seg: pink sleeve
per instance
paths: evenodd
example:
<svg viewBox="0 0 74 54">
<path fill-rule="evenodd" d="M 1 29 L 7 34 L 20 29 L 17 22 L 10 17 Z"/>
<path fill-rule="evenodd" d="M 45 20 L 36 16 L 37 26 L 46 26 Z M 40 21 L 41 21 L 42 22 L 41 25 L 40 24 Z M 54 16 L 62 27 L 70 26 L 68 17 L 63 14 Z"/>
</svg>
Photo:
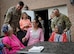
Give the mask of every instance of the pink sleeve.
<svg viewBox="0 0 74 54">
<path fill-rule="evenodd" d="M 23 24 L 21 23 L 23 23 L 22 20 L 23 19 L 20 19 L 19 24 L 21 29 L 23 30 L 24 28 Z"/>
<path fill-rule="evenodd" d="M 40 40 L 41 42 L 44 41 L 44 34 L 42 29 L 40 29 L 41 33 L 40 31 Z"/>
<path fill-rule="evenodd" d="M 7 44 L 10 45 L 10 41 L 11 42 L 8 37 L 4 37 L 3 40 L 2 38 L 3 44 Z"/>
<path fill-rule="evenodd" d="M 27 47 L 25 46 L 20 42 L 21 47 L 23 48 Z"/>
<path fill-rule="evenodd" d="M 25 47 L 15 35 L 13 33 L 14 38 L 17 39 L 21 46 L 21 47 L 25 48 Z"/>
<path fill-rule="evenodd" d="M 32 27 L 31 21 L 28 19 L 29 28 Z"/>
<path fill-rule="evenodd" d="M 21 18 L 19 22 L 20 26 L 22 25 Z"/>
<path fill-rule="evenodd" d="M 27 41 L 29 39 L 30 35 L 30 27 L 27 31 L 25 38 L 27 38 Z"/>
<path fill-rule="evenodd" d="M 29 19 L 29 27 L 32 27 L 32 25 Z"/>
<path fill-rule="evenodd" d="M 22 43 L 20 44 L 23 48 L 27 47 L 22 44 Z"/>
</svg>

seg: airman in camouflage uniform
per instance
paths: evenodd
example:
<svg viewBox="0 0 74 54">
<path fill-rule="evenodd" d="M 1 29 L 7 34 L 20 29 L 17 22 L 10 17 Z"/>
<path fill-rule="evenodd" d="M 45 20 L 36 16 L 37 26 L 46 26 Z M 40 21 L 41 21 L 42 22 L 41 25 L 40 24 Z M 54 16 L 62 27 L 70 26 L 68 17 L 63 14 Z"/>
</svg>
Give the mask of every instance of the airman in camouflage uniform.
<svg viewBox="0 0 74 54">
<path fill-rule="evenodd" d="M 54 16 L 52 23 L 51 21 L 51 27 L 53 32 L 56 25 L 60 25 L 63 29 L 64 32 L 68 32 L 69 31 L 72 24 L 71 23 L 68 17 L 65 15 L 61 13 L 60 13 L 58 9 L 54 9 L 53 12 L 55 14 L 55 18 Z M 68 34 L 69 38 L 68 38 L 70 42 L 70 34 Z"/>
<path fill-rule="evenodd" d="M 7 12 L 5 18 L 4 23 L 6 24 L 10 24 L 13 29 L 15 35 L 16 33 L 16 31 L 19 26 L 19 22 L 21 15 L 21 9 L 23 8 L 24 4 L 22 1 L 18 1 L 20 2 L 14 7 L 10 7 Z"/>
</svg>

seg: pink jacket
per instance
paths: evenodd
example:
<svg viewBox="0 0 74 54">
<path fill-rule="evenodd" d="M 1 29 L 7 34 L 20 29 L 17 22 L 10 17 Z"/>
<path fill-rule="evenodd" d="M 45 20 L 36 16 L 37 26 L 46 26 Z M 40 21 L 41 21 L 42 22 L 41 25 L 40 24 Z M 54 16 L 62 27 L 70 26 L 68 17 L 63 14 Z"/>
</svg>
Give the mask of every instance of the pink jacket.
<svg viewBox="0 0 74 54">
<path fill-rule="evenodd" d="M 38 28 L 37 32 L 38 30 L 38 36 L 36 37 L 32 36 L 32 34 L 36 33 L 34 32 L 35 33 L 31 32 L 33 31 L 31 27 L 30 29 L 28 29 L 27 33 L 25 37 L 25 38 L 29 39 L 28 46 L 32 45 L 36 43 L 44 41 L 44 34 L 42 29 L 40 28 Z"/>
<path fill-rule="evenodd" d="M 20 19 L 19 24 L 20 24 L 20 28 L 23 30 L 26 30 L 27 32 L 28 28 L 32 27 L 31 23 L 29 19 L 23 20 L 25 19 Z"/>
<path fill-rule="evenodd" d="M 25 46 L 19 41 L 17 37 L 13 34 L 11 38 L 9 36 L 5 36 L 2 41 L 3 41 L 3 44 L 7 44 L 13 49 L 9 50 L 9 49 L 5 47 L 4 50 L 6 53 L 7 54 L 16 54 L 16 51 L 20 50 L 21 48 L 25 48 Z"/>
</svg>

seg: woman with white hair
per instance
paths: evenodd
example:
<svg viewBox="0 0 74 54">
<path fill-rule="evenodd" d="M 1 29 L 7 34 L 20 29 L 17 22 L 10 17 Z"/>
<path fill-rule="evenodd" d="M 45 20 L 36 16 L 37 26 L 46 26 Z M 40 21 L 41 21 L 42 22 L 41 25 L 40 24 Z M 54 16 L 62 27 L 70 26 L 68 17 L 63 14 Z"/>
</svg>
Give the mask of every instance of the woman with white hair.
<svg viewBox="0 0 74 54">
<path fill-rule="evenodd" d="M 2 40 L 4 42 L 2 43 L 6 46 L 4 48 L 7 54 L 16 54 L 16 50 L 17 51 L 21 49 L 25 48 L 25 47 L 18 39 L 13 33 L 13 28 L 9 25 L 4 24 L 2 28 L 2 30 L 5 35 L 4 34 L 5 38 L 4 36 Z"/>
<path fill-rule="evenodd" d="M 66 33 L 62 31 L 64 30 L 62 28 L 60 25 L 56 25 L 54 31 L 54 33 L 53 31 L 48 41 L 51 42 L 68 42 Z"/>
</svg>

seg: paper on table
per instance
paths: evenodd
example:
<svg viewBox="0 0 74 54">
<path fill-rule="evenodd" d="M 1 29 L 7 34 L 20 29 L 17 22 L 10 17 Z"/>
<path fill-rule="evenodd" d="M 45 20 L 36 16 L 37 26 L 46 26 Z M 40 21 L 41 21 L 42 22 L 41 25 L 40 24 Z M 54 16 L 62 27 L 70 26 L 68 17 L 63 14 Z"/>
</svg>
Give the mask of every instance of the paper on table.
<svg viewBox="0 0 74 54">
<path fill-rule="evenodd" d="M 44 48 L 44 46 L 34 46 L 27 51 L 29 52 L 41 52 Z"/>
</svg>

